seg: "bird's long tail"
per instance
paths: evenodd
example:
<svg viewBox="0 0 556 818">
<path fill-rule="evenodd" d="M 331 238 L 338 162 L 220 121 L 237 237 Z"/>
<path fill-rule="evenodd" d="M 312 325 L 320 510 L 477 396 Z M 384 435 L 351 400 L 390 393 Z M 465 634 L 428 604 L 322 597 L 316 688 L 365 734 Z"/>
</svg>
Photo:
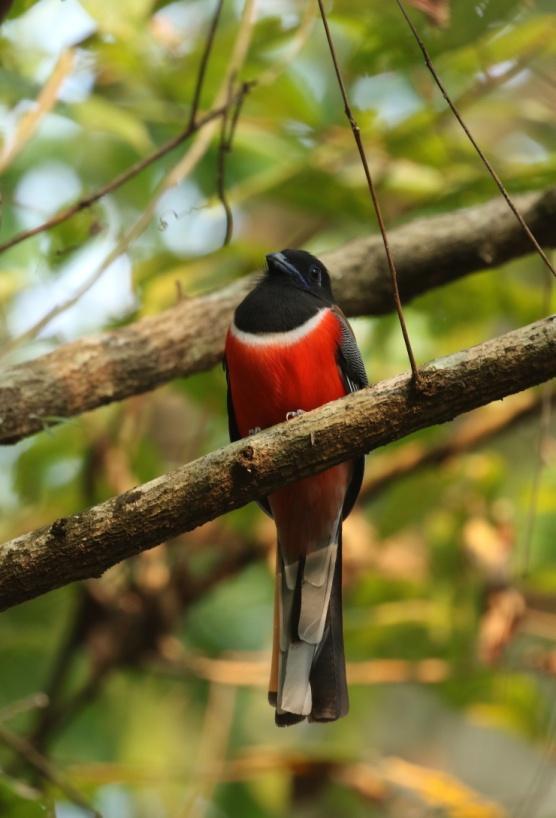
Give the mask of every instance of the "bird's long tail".
<svg viewBox="0 0 556 818">
<path fill-rule="evenodd" d="M 336 720 L 348 712 L 348 701 L 343 640 L 341 566 L 342 561 L 341 522 L 339 522 L 333 540 L 323 547 L 315 549 L 291 565 L 285 563 L 280 547 L 278 549 L 275 608 L 274 647 L 268 700 L 276 707 L 276 724 L 286 726 L 304 720 L 324 722 Z"/>
</svg>

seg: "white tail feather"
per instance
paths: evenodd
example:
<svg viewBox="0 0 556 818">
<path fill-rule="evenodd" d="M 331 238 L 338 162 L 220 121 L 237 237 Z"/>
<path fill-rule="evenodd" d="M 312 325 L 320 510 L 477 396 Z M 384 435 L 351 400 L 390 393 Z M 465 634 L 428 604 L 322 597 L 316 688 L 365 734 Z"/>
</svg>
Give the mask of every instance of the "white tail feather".
<svg viewBox="0 0 556 818">
<path fill-rule="evenodd" d="M 326 547 L 308 554 L 306 559 L 301 590 L 301 605 L 298 629 L 299 638 L 306 642 L 316 645 L 322 641 L 327 615 L 338 550 L 338 546 L 335 542 Z"/>
<path fill-rule="evenodd" d="M 310 715 L 312 704 L 312 699 L 309 678 L 316 647 L 305 642 L 292 642 L 286 652 L 282 654 L 283 670 L 283 681 L 278 701 L 278 710 L 301 715 Z"/>
</svg>

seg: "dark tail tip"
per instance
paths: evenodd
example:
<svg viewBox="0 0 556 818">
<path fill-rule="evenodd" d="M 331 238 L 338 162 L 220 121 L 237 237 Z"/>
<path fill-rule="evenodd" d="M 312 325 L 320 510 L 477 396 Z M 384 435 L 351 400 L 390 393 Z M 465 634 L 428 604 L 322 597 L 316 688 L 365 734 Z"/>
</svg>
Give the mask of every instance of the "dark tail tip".
<svg viewBox="0 0 556 818">
<path fill-rule="evenodd" d="M 309 722 L 332 722 L 348 714 L 349 705 L 343 637 L 341 572 L 341 550 L 337 562 L 327 616 L 327 625 L 317 657 L 311 671 L 312 707 Z"/>
<path fill-rule="evenodd" d="M 306 717 L 302 715 L 285 712 L 280 712 L 276 711 L 275 718 L 275 722 L 277 726 L 282 727 L 288 727 L 298 723 L 305 720 Z"/>
</svg>

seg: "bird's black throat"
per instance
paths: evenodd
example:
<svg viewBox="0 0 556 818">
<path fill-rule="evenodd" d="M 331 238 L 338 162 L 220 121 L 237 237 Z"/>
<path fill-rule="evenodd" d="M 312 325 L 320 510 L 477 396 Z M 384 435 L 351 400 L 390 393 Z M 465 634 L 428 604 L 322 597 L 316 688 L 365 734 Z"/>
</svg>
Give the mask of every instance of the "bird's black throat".
<svg viewBox="0 0 556 818">
<path fill-rule="evenodd" d="M 281 280 L 266 276 L 251 293 L 250 292 L 237 308 L 234 317 L 234 322 L 237 328 L 245 332 L 254 333 L 286 332 L 295 329 L 311 318 L 320 310 L 332 303 L 325 296 L 293 286 Z"/>
</svg>

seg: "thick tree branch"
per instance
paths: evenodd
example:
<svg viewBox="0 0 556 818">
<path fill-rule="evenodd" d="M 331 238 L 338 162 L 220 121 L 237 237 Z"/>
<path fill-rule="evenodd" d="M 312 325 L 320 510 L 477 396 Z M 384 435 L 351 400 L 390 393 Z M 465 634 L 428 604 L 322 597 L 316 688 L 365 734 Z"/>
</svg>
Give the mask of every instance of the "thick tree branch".
<svg viewBox="0 0 556 818">
<path fill-rule="evenodd" d="M 68 583 L 101 574 L 107 568 L 178 533 L 184 532 L 284 485 L 433 424 L 444 422 L 459 414 L 544 381 L 556 375 L 556 315 L 431 364 L 422 369 L 423 383 L 419 393 L 412 389 L 409 375 L 398 376 L 215 452 L 97 506 L 0 545 L 0 610 Z"/>
<path fill-rule="evenodd" d="M 184 300 L 159 314 L 139 320 L 126 327 L 65 345 L 30 362 L 7 369 L 0 374 L 0 443 L 11 443 L 56 423 L 62 418 L 74 416 L 99 406 L 147 391 L 174 378 L 208 369 L 222 357 L 225 331 L 235 306 L 253 285 L 254 276 L 249 276 L 210 295 Z M 495 266 L 529 252 L 529 243 L 503 201 L 496 200 L 468 209 L 411 223 L 390 233 L 390 243 L 396 256 L 401 296 L 406 302 L 419 294 L 478 270 Z M 385 264 L 381 239 L 375 237 L 355 241 L 323 257 L 332 272 L 339 302 L 349 315 L 382 314 L 392 310 L 391 284 Z M 543 192 L 524 195 L 516 200 L 531 226 L 544 244 L 556 246 L 556 187 Z"/>
<path fill-rule="evenodd" d="M 520 422 L 533 416 L 538 412 L 542 402 L 542 395 L 530 392 L 507 401 L 502 405 L 497 405 L 494 413 L 490 407 L 474 414 L 453 433 L 450 438 L 430 447 L 421 442 L 413 441 L 393 452 L 382 465 L 373 458 L 373 472 L 368 469 L 360 494 L 360 500 L 367 502 L 374 499 L 398 481 L 428 468 L 441 466 L 454 458 L 474 450 L 499 435 L 507 432 Z"/>
</svg>

